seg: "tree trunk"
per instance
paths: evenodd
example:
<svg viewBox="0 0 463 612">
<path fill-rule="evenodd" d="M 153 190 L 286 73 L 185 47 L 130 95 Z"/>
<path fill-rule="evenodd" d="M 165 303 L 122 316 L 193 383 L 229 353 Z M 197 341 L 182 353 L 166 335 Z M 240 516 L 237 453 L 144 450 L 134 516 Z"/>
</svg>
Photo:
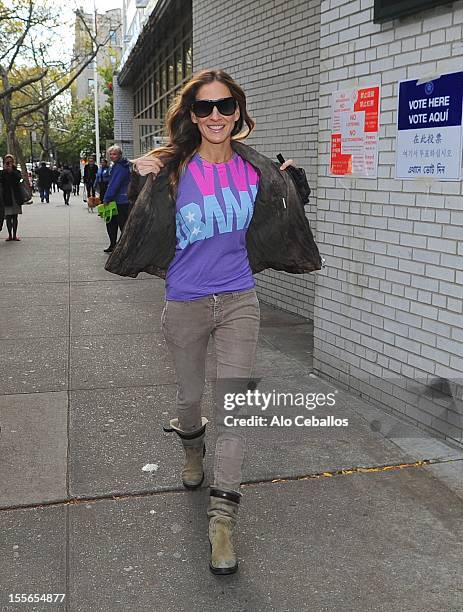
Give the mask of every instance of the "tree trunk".
<svg viewBox="0 0 463 612">
<path fill-rule="evenodd" d="M 26 164 L 26 160 L 19 142 L 16 137 L 15 132 L 15 124 L 9 124 L 7 130 L 7 152 L 12 154 L 15 158 L 17 166 L 20 166 L 22 175 L 24 180 L 29 187 L 31 187 L 29 180 L 29 177 Z"/>
<path fill-rule="evenodd" d="M 32 187 L 30 183 L 26 163 L 26 159 L 21 148 L 20 144 L 14 134 L 14 144 L 16 155 L 17 164 L 21 166 L 21 171 L 23 178 L 25 182 L 30 188 Z"/>
<path fill-rule="evenodd" d="M 26 184 L 30 186 L 26 163 L 21 147 L 16 137 L 15 131 L 17 126 L 12 117 L 11 102 L 11 95 L 7 95 L 1 100 L 0 109 L 6 127 L 7 143 L 7 152 L 13 155 L 16 160 L 16 164 L 20 166 L 22 175 Z M 8 76 L 4 73 L 2 73 L 2 83 L 5 90 L 9 87 L 9 81 Z"/>
<path fill-rule="evenodd" d="M 49 127 L 50 129 L 49 120 L 49 105 L 47 104 L 43 110 L 44 132 L 44 156 L 46 161 L 49 161 L 50 146 Z"/>
</svg>

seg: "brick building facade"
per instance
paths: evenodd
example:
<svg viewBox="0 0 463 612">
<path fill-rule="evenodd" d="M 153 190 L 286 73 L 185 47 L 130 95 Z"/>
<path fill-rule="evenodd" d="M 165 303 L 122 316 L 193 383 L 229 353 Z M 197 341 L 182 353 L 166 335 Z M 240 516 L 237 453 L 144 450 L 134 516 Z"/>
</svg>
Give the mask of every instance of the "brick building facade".
<svg viewBox="0 0 463 612">
<path fill-rule="evenodd" d="M 447 439 L 463 443 L 463 407 L 461 377 L 463 366 L 463 204 L 462 181 L 425 183 L 395 179 L 395 157 L 398 81 L 463 70 L 463 0 L 421 10 L 415 0 L 406 0 L 403 6 L 415 6 L 411 15 L 374 24 L 373 16 L 375 0 L 290 0 L 284 3 L 273 0 L 215 2 L 213 12 L 206 0 L 192 0 L 193 70 L 217 66 L 229 71 L 246 90 L 250 113 L 258 123 L 248 142 L 273 159 L 279 151 L 305 167 L 314 193 L 306 210 L 327 267 L 316 274 L 297 276 L 267 270 L 256 277 L 261 300 L 314 320 L 314 371 Z M 373 179 L 329 176 L 331 97 L 336 90 L 379 84 L 381 92 L 378 177 Z"/>
<path fill-rule="evenodd" d="M 320 39 L 319 144 L 317 199 L 317 240 L 328 261 L 327 270 L 317 276 L 314 324 L 315 336 L 314 363 L 316 371 L 339 381 L 386 408 L 422 424 L 439 434 L 461 442 L 463 434 L 462 370 L 463 364 L 463 211 L 462 182 L 436 182 L 430 186 L 421 181 L 395 180 L 395 160 L 398 81 L 463 70 L 463 1 L 451 3 L 380 24 L 373 22 L 374 0 L 330 0 L 321 3 Z M 356 85 L 381 85 L 381 104 L 378 179 L 341 179 L 328 176 L 332 91 Z M 431 389 L 447 384 L 449 380 L 452 398 Z"/>
<path fill-rule="evenodd" d="M 193 63 L 195 71 L 207 67 L 221 67 L 230 73 L 243 87 L 247 96 L 249 112 L 256 122 L 256 128 L 246 142 L 274 160 L 280 151 L 286 159 L 292 157 L 305 168 L 314 194 L 307 211 L 312 227 L 316 228 L 316 208 L 318 141 L 319 46 L 320 38 L 320 3 L 295 0 L 281 4 L 278 0 L 228 3 L 221 1 L 212 15 L 207 0 L 195 0 L 193 4 Z M 308 318 L 313 318 L 314 289 L 315 275 L 291 275 L 275 271 L 266 271 L 256 276 L 260 298 L 265 301 Z"/>
</svg>

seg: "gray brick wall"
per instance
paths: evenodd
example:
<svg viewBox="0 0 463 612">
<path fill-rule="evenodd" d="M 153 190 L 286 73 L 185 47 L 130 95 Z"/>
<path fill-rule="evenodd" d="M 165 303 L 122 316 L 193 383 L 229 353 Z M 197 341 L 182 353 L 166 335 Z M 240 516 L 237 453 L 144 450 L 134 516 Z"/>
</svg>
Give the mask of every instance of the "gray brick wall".
<svg viewBox="0 0 463 612">
<path fill-rule="evenodd" d="M 193 49 L 194 71 L 204 68 L 223 68 L 240 83 L 247 95 L 250 114 L 256 121 L 256 129 L 246 142 L 273 159 L 279 151 L 287 158 L 292 157 L 306 169 L 313 192 L 307 213 L 311 226 L 315 231 L 318 141 L 319 38 L 320 0 L 291 0 L 283 2 L 276 0 L 238 0 L 234 2 L 219 0 L 212 4 L 206 0 L 193 0 Z M 274 271 L 266 271 L 256 276 L 260 299 L 264 301 L 307 317 L 313 318 L 314 287 L 315 274 L 291 275 Z"/>
<path fill-rule="evenodd" d="M 373 24 L 373 0 L 324 0 L 321 5 L 319 170 L 317 194 L 317 240 L 327 259 L 328 267 L 316 276 L 315 331 L 314 365 L 316 370 L 391 411 L 396 412 L 440 435 L 459 442 L 463 442 L 463 407 L 461 382 L 463 366 L 463 203 L 461 182 L 437 182 L 428 189 L 423 183 L 396 180 L 394 166 L 398 80 L 463 69 L 463 1 L 456 2 L 384 24 Z M 380 145 L 378 179 L 333 178 L 328 175 L 331 104 L 331 93 L 355 81 L 362 85 L 381 84 Z M 439 378 L 448 379 L 457 398 L 432 397 L 432 388 Z"/>
<path fill-rule="evenodd" d="M 133 141 L 133 125 L 134 109 L 132 89 L 130 87 L 126 88 L 119 87 L 116 74 L 113 81 L 114 101 L 114 133 L 115 143 L 121 145 L 123 149 L 125 157 L 132 158 L 134 154 Z"/>
</svg>

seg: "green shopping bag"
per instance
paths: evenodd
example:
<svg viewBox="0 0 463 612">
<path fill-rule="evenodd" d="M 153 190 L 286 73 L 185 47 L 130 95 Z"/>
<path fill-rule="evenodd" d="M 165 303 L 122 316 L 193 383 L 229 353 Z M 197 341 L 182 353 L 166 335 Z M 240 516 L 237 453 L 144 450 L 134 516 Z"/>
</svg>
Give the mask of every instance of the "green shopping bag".
<svg viewBox="0 0 463 612">
<path fill-rule="evenodd" d="M 105 220 L 106 223 L 110 222 L 112 218 L 118 214 L 117 204 L 114 200 L 110 202 L 101 204 L 97 207 L 98 215 Z"/>
</svg>

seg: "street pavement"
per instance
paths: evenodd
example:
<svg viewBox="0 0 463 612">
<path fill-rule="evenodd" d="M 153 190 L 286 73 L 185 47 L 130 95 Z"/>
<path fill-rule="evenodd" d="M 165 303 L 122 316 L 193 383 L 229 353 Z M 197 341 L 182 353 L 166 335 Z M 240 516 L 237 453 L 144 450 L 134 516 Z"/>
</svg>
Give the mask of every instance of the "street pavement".
<svg viewBox="0 0 463 612">
<path fill-rule="evenodd" d="M 348 426 L 330 427 L 298 426 L 248 427 L 248 446 L 236 543 L 241 565 L 238 574 L 222 578 L 209 574 L 206 506 L 216 432 L 213 422 L 208 429 L 206 483 L 196 492 L 185 491 L 179 482 L 183 453 L 177 439 L 162 432 L 161 424 L 175 416 L 175 377 L 159 324 L 164 297 L 162 280 L 144 274 L 127 280 L 104 271 L 108 240 L 103 221 L 87 211 L 81 197 L 71 196 L 71 207 L 64 207 L 61 194 L 54 194 L 49 204 L 40 204 L 36 195 L 32 206 L 24 206 L 18 229 L 22 242 L 5 242 L 6 229 L 0 235 L 0 607 L 1 611 L 142 612 L 218 611 L 247 612 L 339 611 L 372 612 L 460 612 L 463 608 L 463 452 L 334 387 L 312 373 L 312 327 L 306 320 L 261 304 L 262 322 L 256 369 L 260 390 L 298 394 L 323 393 L 335 396 L 335 408 L 288 407 L 267 415 L 321 417 L 331 414 L 348 420 Z M 209 349 L 203 413 L 212 420 L 213 346 Z M 62 594 L 56 603 L 13 603 L 15 594 Z"/>
</svg>

